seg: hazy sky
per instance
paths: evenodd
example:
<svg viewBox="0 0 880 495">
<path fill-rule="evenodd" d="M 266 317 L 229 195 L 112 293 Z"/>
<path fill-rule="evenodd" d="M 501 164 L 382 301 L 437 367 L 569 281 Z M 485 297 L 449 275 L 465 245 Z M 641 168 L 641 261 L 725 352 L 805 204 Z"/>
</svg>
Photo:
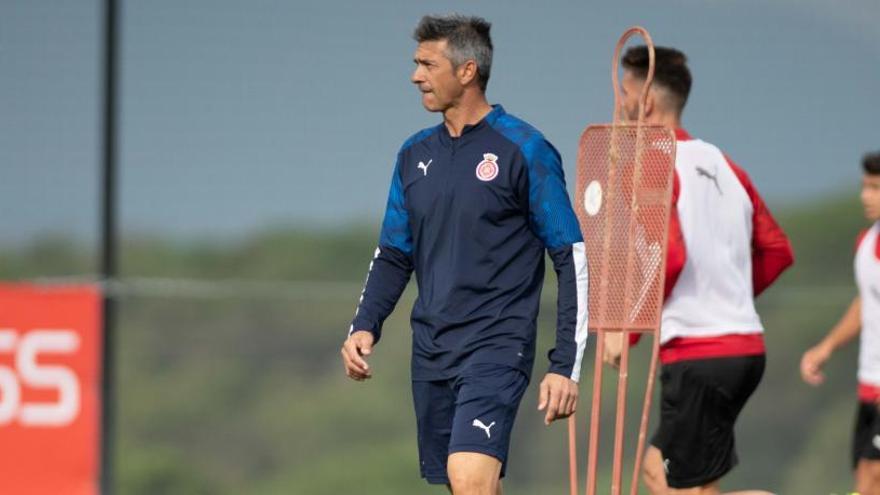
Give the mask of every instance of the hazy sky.
<svg viewBox="0 0 880 495">
<path fill-rule="evenodd" d="M 510 1 L 432 2 L 422 1 L 124 0 L 121 153 L 121 221 L 126 234 L 148 232 L 179 236 L 236 236 L 278 223 L 322 227 L 363 220 L 376 228 L 384 206 L 395 153 L 407 135 L 439 121 L 439 115 L 425 113 L 411 84 L 412 28 L 424 13 L 457 11 L 481 15 L 492 21 L 496 51 L 488 97 L 541 129 L 562 152 L 570 186 L 573 182 L 577 139 L 586 124 L 611 118 L 610 57 L 618 35 L 630 24 L 647 26 L 658 44 L 673 45 L 688 53 L 696 81 L 684 120 L 691 133 L 719 145 L 747 170 L 771 205 L 809 200 L 855 186 L 859 177 L 858 160 L 864 151 L 880 148 L 880 125 L 876 120 L 880 80 L 880 3 L 875 0 L 673 1 Z M 62 232 L 90 241 L 96 237 L 98 221 L 101 2 L 81 0 L 0 0 L 0 242 L 20 242 L 42 232 Z"/>
</svg>

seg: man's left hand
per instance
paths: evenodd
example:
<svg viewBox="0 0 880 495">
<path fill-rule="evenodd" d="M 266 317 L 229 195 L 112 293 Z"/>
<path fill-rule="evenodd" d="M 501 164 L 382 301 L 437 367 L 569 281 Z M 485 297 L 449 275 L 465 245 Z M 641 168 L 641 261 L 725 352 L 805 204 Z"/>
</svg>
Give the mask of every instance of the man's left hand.
<svg viewBox="0 0 880 495">
<path fill-rule="evenodd" d="M 554 420 L 568 417 L 576 411 L 578 395 L 578 383 L 562 375 L 551 373 L 547 373 L 541 383 L 539 389 L 539 401 L 538 410 L 542 411 L 546 409 L 545 424 L 548 425 Z"/>
</svg>

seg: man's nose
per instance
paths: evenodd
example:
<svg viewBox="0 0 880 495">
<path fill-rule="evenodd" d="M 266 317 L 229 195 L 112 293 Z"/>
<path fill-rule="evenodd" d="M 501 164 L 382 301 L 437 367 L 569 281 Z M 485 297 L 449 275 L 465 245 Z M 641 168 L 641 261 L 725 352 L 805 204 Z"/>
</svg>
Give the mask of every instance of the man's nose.
<svg viewBox="0 0 880 495">
<path fill-rule="evenodd" d="M 416 67 L 413 71 L 411 75 L 411 82 L 415 84 L 419 84 L 423 82 L 424 82 L 424 77 L 423 77 L 421 72 L 420 67 Z"/>
</svg>

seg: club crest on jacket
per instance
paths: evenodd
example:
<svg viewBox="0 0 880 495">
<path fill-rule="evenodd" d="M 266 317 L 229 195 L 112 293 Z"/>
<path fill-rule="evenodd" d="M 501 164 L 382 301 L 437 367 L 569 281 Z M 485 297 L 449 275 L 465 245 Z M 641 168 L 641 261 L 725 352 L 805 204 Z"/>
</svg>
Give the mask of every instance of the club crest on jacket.
<svg viewBox="0 0 880 495">
<path fill-rule="evenodd" d="M 476 175 L 479 180 L 486 182 L 493 180 L 498 176 L 499 168 L 497 163 L 498 157 L 491 153 L 485 153 L 483 156 L 484 160 L 477 165 L 476 171 Z"/>
</svg>

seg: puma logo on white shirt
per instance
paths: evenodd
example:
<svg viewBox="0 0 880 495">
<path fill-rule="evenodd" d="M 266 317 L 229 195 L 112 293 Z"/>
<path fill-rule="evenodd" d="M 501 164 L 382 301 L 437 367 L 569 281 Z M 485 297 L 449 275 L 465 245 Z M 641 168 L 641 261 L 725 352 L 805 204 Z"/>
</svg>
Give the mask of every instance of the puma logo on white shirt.
<svg viewBox="0 0 880 495">
<path fill-rule="evenodd" d="M 712 174 L 704 168 L 697 166 L 696 169 L 698 176 L 707 178 L 714 183 L 717 190 L 719 194 L 724 195 L 721 189 L 717 178 L 717 174 Z"/>
<path fill-rule="evenodd" d="M 490 431 L 491 427 L 495 425 L 494 421 L 490 424 L 487 426 L 480 420 L 478 419 L 474 419 L 472 425 L 473 426 L 481 429 L 485 431 L 487 438 L 491 438 L 491 436 Z"/>
</svg>

